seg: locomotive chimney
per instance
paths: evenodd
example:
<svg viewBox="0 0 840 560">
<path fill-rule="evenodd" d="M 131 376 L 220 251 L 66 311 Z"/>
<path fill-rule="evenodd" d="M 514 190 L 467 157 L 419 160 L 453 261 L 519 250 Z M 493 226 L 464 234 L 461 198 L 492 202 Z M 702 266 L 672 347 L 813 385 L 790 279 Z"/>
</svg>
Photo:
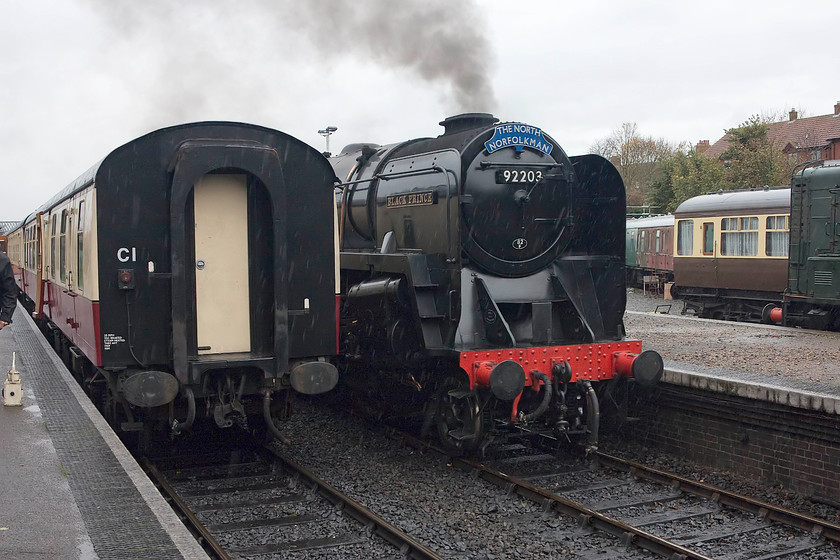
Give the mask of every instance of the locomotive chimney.
<svg viewBox="0 0 840 560">
<path fill-rule="evenodd" d="M 475 128 L 491 126 L 500 121 L 491 114 L 487 113 L 464 113 L 449 117 L 439 123 L 440 125 L 444 126 L 445 130 L 444 135 L 452 134 Z"/>
</svg>

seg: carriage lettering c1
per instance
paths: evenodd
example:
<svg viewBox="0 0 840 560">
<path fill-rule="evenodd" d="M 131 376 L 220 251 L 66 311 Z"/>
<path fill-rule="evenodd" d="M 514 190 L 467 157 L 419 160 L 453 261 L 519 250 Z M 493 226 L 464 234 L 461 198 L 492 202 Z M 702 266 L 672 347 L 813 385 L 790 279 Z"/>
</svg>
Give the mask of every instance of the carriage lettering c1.
<svg viewBox="0 0 840 560">
<path fill-rule="evenodd" d="M 136 248 L 134 247 L 130 248 L 122 247 L 117 250 L 117 260 L 123 263 L 131 261 L 132 262 L 136 262 L 137 258 Z"/>
</svg>

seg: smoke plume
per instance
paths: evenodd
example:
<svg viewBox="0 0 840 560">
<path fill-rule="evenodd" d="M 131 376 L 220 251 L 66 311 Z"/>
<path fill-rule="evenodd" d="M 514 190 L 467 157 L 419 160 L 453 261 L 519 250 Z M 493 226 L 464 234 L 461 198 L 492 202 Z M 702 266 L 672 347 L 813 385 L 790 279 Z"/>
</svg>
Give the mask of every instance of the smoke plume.
<svg viewBox="0 0 840 560">
<path fill-rule="evenodd" d="M 377 61 L 384 67 L 408 69 L 426 81 L 445 86 L 459 111 L 494 111 L 496 102 L 491 83 L 491 70 L 494 65 L 493 49 L 485 34 L 483 15 L 474 0 L 372 0 L 358 1 L 308 0 L 287 2 L 285 16 L 292 23 L 290 27 L 307 35 L 311 46 L 318 49 L 326 56 L 363 55 Z"/>
<path fill-rule="evenodd" d="M 244 104 L 266 116 L 278 110 L 271 97 L 281 87 L 287 90 L 314 78 L 289 75 L 289 61 L 314 60 L 318 67 L 360 64 L 371 61 L 382 68 L 418 76 L 418 88 L 431 86 L 431 94 L 443 97 L 446 111 L 494 111 L 496 103 L 489 74 L 494 62 L 492 48 L 484 34 L 484 17 L 475 0 L 256 0 L 249 2 L 230 0 L 131 1 L 127 0 L 80 0 L 91 7 L 108 25 L 109 43 L 107 56 L 119 67 L 119 75 L 129 74 L 125 88 L 143 91 L 146 107 L 134 111 L 167 116 L 176 121 L 197 113 L 213 113 L 216 109 Z M 353 87 L 364 88 L 366 84 L 331 84 L 324 78 L 325 87 L 340 90 Z M 248 84 L 235 90 L 220 85 L 228 83 Z"/>
</svg>

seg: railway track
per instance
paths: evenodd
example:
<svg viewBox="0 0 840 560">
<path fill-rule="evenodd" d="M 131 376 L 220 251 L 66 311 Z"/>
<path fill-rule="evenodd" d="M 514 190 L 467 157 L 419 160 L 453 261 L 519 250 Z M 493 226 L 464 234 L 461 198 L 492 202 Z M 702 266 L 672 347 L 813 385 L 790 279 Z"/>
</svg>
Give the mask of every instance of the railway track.
<svg viewBox="0 0 840 560">
<path fill-rule="evenodd" d="M 273 448 L 252 446 L 237 446 L 208 453 L 176 454 L 142 459 L 146 470 L 175 510 L 213 559 L 245 558 L 304 557 L 316 548 L 329 558 L 355 558 L 400 557 L 421 560 L 442 560 L 441 556 Z"/>
<path fill-rule="evenodd" d="M 502 558 L 602 558 L 637 560 L 644 558 L 762 560 L 773 558 L 824 560 L 840 557 L 840 526 L 599 452 L 592 461 L 548 451 L 545 439 L 522 432 L 489 447 L 482 462 L 453 458 L 403 432 L 320 409 L 311 417 L 297 416 L 296 441 L 285 451 L 330 482 L 315 483 L 316 476 L 287 457 L 279 460 L 263 448 L 218 451 L 210 461 L 206 454 L 156 459 L 156 470 L 161 470 L 188 512 L 193 512 L 207 531 L 200 538 L 210 544 L 215 540 L 226 554 L 213 557 L 354 558 L 390 557 L 471 559 Z M 245 509 L 246 503 L 260 500 L 258 491 L 269 490 L 266 503 Z M 381 523 L 368 519 L 365 506 L 389 519 Z M 328 432 L 313 427 L 326 425 L 342 427 Z M 342 490 L 356 499 L 338 498 Z"/>
<path fill-rule="evenodd" d="M 511 438 L 516 442 L 490 447 L 484 463 L 468 459 L 453 459 L 453 464 L 492 484 L 504 488 L 509 495 L 517 495 L 541 504 L 544 512 L 553 511 L 572 517 L 583 527 L 604 531 L 620 539 L 621 544 L 609 551 L 617 557 L 634 548 L 644 549 L 662 557 L 677 559 L 713 559 L 834 558 L 840 555 L 840 525 L 793 511 L 703 483 L 597 451 L 593 462 L 563 459 L 545 451 L 544 446 L 530 444 L 526 438 Z M 429 447 L 410 436 L 403 436 L 410 445 Z"/>
</svg>

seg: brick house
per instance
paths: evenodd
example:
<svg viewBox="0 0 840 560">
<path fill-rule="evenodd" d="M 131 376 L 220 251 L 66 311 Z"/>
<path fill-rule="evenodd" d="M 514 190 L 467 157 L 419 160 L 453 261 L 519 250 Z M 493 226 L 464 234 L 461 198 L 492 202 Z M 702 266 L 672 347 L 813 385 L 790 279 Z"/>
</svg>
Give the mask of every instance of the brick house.
<svg viewBox="0 0 840 560">
<path fill-rule="evenodd" d="M 777 122 L 768 124 L 767 133 L 769 138 L 783 153 L 788 154 L 792 161 L 799 163 L 808 161 L 826 159 L 840 159 L 840 101 L 834 105 L 833 114 L 802 118 L 798 118 L 798 114 L 795 109 L 791 109 L 788 121 Z M 729 135 L 725 135 L 710 146 L 709 140 L 702 140 L 695 146 L 698 152 L 712 158 L 719 158 L 729 146 Z"/>
</svg>

